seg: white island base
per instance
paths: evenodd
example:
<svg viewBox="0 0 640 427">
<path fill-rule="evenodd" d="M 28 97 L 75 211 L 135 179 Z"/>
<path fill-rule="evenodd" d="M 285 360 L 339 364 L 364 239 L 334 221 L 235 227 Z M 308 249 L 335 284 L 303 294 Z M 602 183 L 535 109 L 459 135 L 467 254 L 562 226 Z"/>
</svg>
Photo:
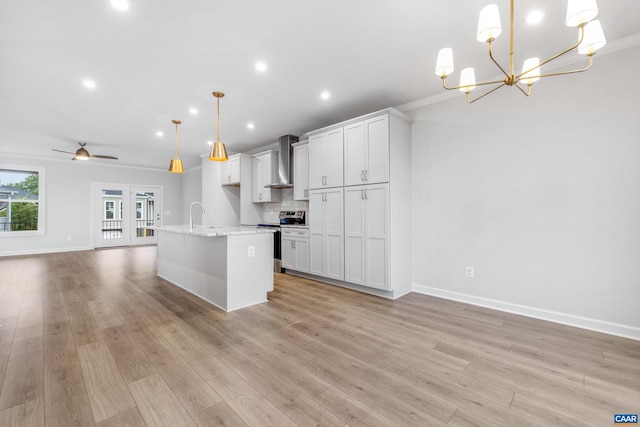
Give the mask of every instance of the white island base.
<svg viewBox="0 0 640 427">
<path fill-rule="evenodd" d="M 273 291 L 273 232 L 249 228 L 237 228 L 203 227 L 190 231 L 188 226 L 166 226 L 158 228 L 157 259 L 157 275 L 226 311 L 231 311 L 267 301 L 267 292 Z"/>
</svg>

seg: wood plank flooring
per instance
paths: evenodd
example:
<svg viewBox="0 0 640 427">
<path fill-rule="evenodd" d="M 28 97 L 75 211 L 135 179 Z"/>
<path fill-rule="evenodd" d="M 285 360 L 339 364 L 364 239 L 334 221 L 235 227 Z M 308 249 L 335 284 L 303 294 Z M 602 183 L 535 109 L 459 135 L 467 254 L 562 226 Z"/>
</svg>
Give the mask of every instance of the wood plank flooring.
<svg viewBox="0 0 640 427">
<path fill-rule="evenodd" d="M 144 247 L 0 258 L 0 426 L 175 426 L 353 426 L 613 426 L 613 413 L 640 413 L 640 342 L 417 294 L 391 301 L 289 275 L 277 274 L 269 302 L 227 314 L 155 276 L 155 247 Z"/>
</svg>

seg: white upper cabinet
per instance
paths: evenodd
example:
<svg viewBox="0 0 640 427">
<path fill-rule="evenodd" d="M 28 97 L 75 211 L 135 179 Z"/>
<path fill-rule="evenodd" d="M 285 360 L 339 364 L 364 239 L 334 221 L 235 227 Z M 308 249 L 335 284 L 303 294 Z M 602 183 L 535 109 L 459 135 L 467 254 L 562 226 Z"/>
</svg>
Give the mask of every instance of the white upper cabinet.
<svg viewBox="0 0 640 427">
<path fill-rule="evenodd" d="M 307 141 L 293 144 L 293 160 L 294 178 L 293 182 L 294 188 L 293 195 L 294 193 L 294 200 L 309 200 L 309 146 Z"/>
<path fill-rule="evenodd" d="M 344 127 L 344 162 L 345 186 L 389 182 L 389 144 L 389 115 L 383 115 L 348 125 Z"/>
<path fill-rule="evenodd" d="M 270 150 L 253 155 L 252 160 L 252 202 L 259 203 L 279 201 L 281 196 L 279 191 L 273 191 L 269 188 L 265 188 L 265 186 L 274 182 L 273 174 L 277 169 L 277 156 Z"/>
<path fill-rule="evenodd" d="M 343 186 L 343 137 L 344 133 L 343 128 L 339 128 L 320 133 L 309 138 L 309 189 L 339 187 Z"/>
<path fill-rule="evenodd" d="M 221 182 L 223 186 L 226 185 L 233 186 L 240 185 L 241 181 L 240 166 L 240 154 L 235 154 L 237 155 L 230 156 L 229 159 L 221 164 Z"/>
</svg>

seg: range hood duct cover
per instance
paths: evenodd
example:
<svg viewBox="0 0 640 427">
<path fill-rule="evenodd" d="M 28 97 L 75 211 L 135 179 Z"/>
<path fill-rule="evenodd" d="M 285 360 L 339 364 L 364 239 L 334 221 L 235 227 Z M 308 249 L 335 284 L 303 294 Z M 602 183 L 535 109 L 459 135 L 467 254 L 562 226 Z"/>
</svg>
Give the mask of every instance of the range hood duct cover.
<svg viewBox="0 0 640 427">
<path fill-rule="evenodd" d="M 285 135 L 280 137 L 278 142 L 279 146 L 278 157 L 278 167 L 277 182 L 265 185 L 265 188 L 293 188 L 293 175 L 292 152 L 292 143 L 298 142 L 299 138 L 293 135 Z"/>
</svg>

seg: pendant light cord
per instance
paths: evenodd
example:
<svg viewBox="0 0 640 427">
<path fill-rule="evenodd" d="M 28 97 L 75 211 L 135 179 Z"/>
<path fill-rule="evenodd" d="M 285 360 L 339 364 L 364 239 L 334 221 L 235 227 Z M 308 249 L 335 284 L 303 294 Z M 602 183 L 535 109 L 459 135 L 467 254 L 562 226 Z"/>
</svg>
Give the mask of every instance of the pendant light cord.
<svg viewBox="0 0 640 427">
<path fill-rule="evenodd" d="M 221 98 L 217 97 L 217 134 L 216 141 L 220 141 L 220 136 L 219 138 L 220 132 L 220 120 L 219 107 L 220 99 Z"/>
<path fill-rule="evenodd" d="M 176 159 L 178 156 L 178 144 L 179 146 L 178 127 L 179 126 L 176 122 L 176 140 L 175 149 L 175 153 Z"/>
</svg>

